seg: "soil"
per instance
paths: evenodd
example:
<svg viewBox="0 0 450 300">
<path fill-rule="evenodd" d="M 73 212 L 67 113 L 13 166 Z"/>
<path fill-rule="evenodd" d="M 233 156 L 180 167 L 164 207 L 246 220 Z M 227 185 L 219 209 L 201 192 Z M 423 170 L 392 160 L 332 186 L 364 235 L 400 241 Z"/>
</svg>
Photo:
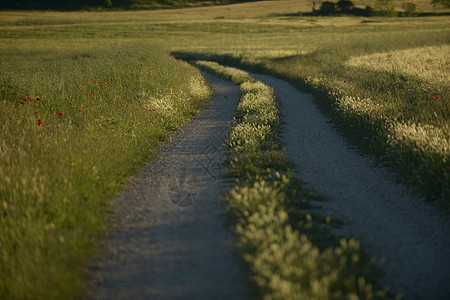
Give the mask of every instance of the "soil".
<svg viewBox="0 0 450 300">
<path fill-rule="evenodd" d="M 335 232 L 342 236 L 357 238 L 365 249 L 379 262 L 385 260 L 381 267 L 385 274 L 385 283 L 398 293 L 403 294 L 405 299 L 450 299 L 450 224 L 448 217 L 442 216 L 431 204 L 409 192 L 407 188 L 395 182 L 391 174 L 376 165 L 373 160 L 362 155 L 349 145 L 320 112 L 310 94 L 302 93 L 286 82 L 269 76 L 253 74 L 255 78 L 274 88 L 279 97 L 285 123 L 283 129 L 282 138 L 288 157 L 295 165 L 296 176 L 307 181 L 309 187 L 325 197 L 327 201 L 316 203 L 321 207 L 322 213 L 339 219 L 345 222 L 344 226 Z"/>
<path fill-rule="evenodd" d="M 239 89 L 231 83 L 204 73 L 215 92 L 210 105 L 197 117 L 179 131 L 173 133 L 169 142 L 164 143 L 158 152 L 158 157 L 145 165 L 139 174 L 132 178 L 129 187 L 118 197 L 112 200 L 113 210 L 110 221 L 112 227 L 103 242 L 103 252 L 91 268 L 94 277 L 87 299 L 206 299 L 250 299 L 252 292 L 246 271 L 235 252 L 233 235 L 226 223 L 226 211 L 220 196 L 226 185 L 221 176 L 224 154 L 221 148 L 223 137 L 232 118 L 239 99 Z"/>
</svg>

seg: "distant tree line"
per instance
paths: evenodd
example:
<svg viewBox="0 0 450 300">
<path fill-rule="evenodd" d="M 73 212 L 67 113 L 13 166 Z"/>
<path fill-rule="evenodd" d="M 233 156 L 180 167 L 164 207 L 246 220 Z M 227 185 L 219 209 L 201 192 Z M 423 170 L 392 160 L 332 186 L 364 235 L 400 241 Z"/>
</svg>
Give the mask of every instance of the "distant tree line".
<svg viewBox="0 0 450 300">
<path fill-rule="evenodd" d="M 326 1 L 322 2 L 319 11 L 319 15 L 328 16 L 345 14 L 349 15 L 353 15 L 368 16 L 373 15 L 373 9 L 368 5 L 365 9 L 357 8 L 352 1 L 348 0 L 340 0 L 336 3 L 330 1 Z"/>
<path fill-rule="evenodd" d="M 419 15 L 416 9 L 416 4 L 412 3 L 405 3 L 402 5 L 403 11 L 399 13 L 395 8 L 393 4 L 393 0 L 375 0 L 375 7 L 367 6 L 364 8 L 360 8 L 356 7 L 352 1 L 348 0 L 340 0 L 336 3 L 328 1 L 322 2 L 319 10 L 318 15 L 326 16 L 341 15 L 371 16 L 385 16 L 394 17 L 398 16 L 411 17 Z M 432 0 L 435 1 L 445 1 L 443 0 Z"/>
<path fill-rule="evenodd" d="M 0 9 L 36 10 L 77 10 L 98 8 L 117 8 L 121 9 L 152 8 L 162 8 L 194 6 L 213 4 L 226 4 L 242 2 L 250 2 L 253 0 L 170 0 L 0 0 Z"/>
<path fill-rule="evenodd" d="M 0 0 L 0 8 L 5 9 L 45 9 L 68 10 L 73 10 L 86 8 L 93 7 L 110 7 L 112 4 L 111 0 Z"/>
</svg>

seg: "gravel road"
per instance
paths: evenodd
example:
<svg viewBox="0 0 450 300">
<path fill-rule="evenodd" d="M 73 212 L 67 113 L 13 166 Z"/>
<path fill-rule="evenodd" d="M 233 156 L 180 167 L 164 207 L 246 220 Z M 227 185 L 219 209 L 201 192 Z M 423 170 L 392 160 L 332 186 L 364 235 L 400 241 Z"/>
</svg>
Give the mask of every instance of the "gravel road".
<svg viewBox="0 0 450 300">
<path fill-rule="evenodd" d="M 173 133 L 169 142 L 164 143 L 158 153 L 158 158 L 145 165 L 139 174 L 132 178 L 131 183 L 127 190 L 112 201 L 115 212 L 111 217 L 112 227 L 103 243 L 104 253 L 91 268 L 93 275 L 92 286 L 87 299 L 181 299 L 185 300 L 236 299 L 250 299 L 252 293 L 245 268 L 240 264 L 235 252 L 232 232 L 225 224 L 225 209 L 220 199 L 220 192 L 224 187 L 221 178 L 221 169 L 220 164 L 224 158 L 223 153 L 220 149 L 228 123 L 232 118 L 239 99 L 239 91 L 235 85 L 212 76 L 205 74 L 215 92 L 211 103 L 201 114 L 181 130 Z"/>
<path fill-rule="evenodd" d="M 310 188 L 317 191 L 329 200 L 325 202 L 320 202 L 323 212 L 347 222 L 337 233 L 346 236 L 353 236 L 360 240 L 361 244 L 377 259 L 384 257 L 387 261 L 381 265 L 386 275 L 386 282 L 396 292 L 403 294 L 405 299 L 425 299 L 429 300 L 450 299 L 450 222 L 439 216 L 435 209 L 423 200 L 411 195 L 404 187 L 395 183 L 389 173 L 374 165 L 373 161 L 351 149 L 342 136 L 337 133 L 315 106 L 311 95 L 300 92 L 286 82 L 269 76 L 252 74 L 256 78 L 274 88 L 280 99 L 285 121 L 282 137 L 289 158 L 296 166 L 295 171 L 298 177 L 307 181 Z"/>
</svg>

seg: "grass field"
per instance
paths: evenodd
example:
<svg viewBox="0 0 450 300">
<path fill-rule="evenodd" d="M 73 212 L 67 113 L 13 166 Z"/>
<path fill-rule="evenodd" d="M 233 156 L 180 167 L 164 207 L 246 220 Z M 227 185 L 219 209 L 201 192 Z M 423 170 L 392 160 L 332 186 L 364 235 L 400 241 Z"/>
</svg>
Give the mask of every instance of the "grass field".
<svg viewBox="0 0 450 300">
<path fill-rule="evenodd" d="M 450 18 L 446 16 L 411 18 L 317 17 L 298 17 L 298 11 L 310 11 L 309 2 L 288 0 L 178 10 L 121 12 L 0 12 L 0 86 L 2 95 L 0 114 L 0 299 L 50 299 L 73 298 L 82 293 L 84 265 L 95 250 L 94 240 L 103 230 L 107 198 L 115 194 L 169 131 L 177 128 L 207 103 L 210 91 L 196 69 L 168 54 L 192 58 L 209 58 L 280 76 L 315 94 L 318 101 L 341 128 L 397 173 L 401 179 L 431 199 L 437 199 L 444 209 L 449 208 L 450 190 L 449 178 L 450 98 L 448 47 L 450 40 Z M 431 7 L 426 1 L 419 1 L 418 8 L 424 11 L 449 12 Z M 354 1 L 363 7 L 366 3 Z"/>
</svg>

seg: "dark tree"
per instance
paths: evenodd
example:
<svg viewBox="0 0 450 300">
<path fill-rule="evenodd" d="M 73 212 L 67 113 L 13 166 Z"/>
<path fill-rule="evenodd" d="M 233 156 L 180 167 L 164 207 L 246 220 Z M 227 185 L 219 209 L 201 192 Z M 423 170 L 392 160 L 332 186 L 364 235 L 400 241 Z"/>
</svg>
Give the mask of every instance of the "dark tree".
<svg viewBox="0 0 450 300">
<path fill-rule="evenodd" d="M 322 3 L 320 7 L 320 15 L 327 16 L 334 15 L 336 12 L 335 5 L 334 3 L 329 1 L 326 1 Z"/>
<path fill-rule="evenodd" d="M 349 0 L 341 0 L 337 2 L 336 7 L 337 5 L 337 10 L 342 13 L 349 14 L 350 14 L 352 10 L 355 6 L 353 2 Z"/>
</svg>

